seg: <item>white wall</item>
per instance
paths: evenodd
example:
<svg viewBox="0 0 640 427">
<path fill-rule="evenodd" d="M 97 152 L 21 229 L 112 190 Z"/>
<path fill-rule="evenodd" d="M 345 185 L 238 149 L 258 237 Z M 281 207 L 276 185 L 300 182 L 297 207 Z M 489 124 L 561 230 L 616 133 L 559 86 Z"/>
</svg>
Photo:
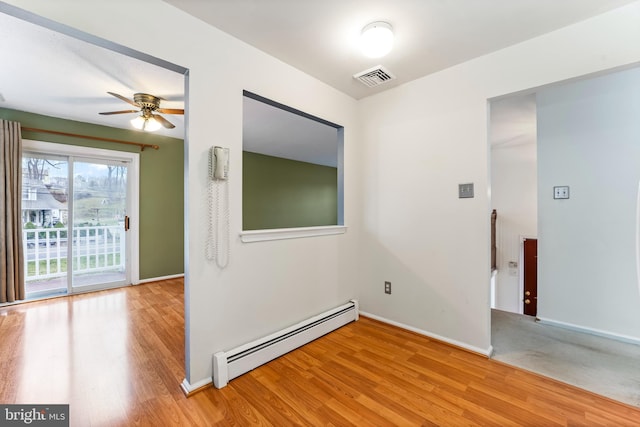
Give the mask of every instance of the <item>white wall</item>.
<svg viewBox="0 0 640 427">
<path fill-rule="evenodd" d="M 497 210 L 498 216 L 496 230 L 497 256 L 496 291 L 496 303 L 495 308 L 506 311 L 522 313 L 520 274 L 523 267 L 520 263 L 521 237 L 537 237 L 537 183 L 536 142 L 534 133 L 528 141 L 520 141 L 516 144 L 506 144 L 494 147 L 491 151 L 491 208 Z M 509 266 L 509 262 L 518 263 L 515 268 Z"/>
<path fill-rule="evenodd" d="M 487 99 L 492 97 L 634 62 L 640 60 L 640 4 L 636 3 L 567 28 L 460 65 L 361 101 L 357 103 L 298 71 L 193 19 L 159 0 L 124 1 L 10 0 L 9 3 L 183 66 L 190 69 L 188 169 L 188 261 L 185 266 L 188 285 L 187 379 L 193 384 L 207 379 L 211 373 L 211 354 L 285 326 L 354 296 L 357 282 L 364 311 L 426 331 L 481 351 L 490 350 L 489 269 L 489 224 L 487 118 Z M 343 236 L 242 245 L 235 236 L 241 225 L 240 183 L 242 88 L 345 126 L 345 214 L 349 231 Z M 204 259 L 206 149 L 214 143 L 231 147 L 231 219 L 234 237 L 230 267 L 221 273 Z M 476 198 L 457 200 L 457 183 L 475 182 Z M 154 24 L 152 37 L 140 32 L 139 16 Z M 382 290 L 384 279 L 393 281 L 393 295 L 385 296 Z"/>
<path fill-rule="evenodd" d="M 596 78 L 538 91 L 539 228 L 538 263 L 539 317 L 588 329 L 640 340 L 640 290 L 638 282 L 636 241 L 638 230 L 637 207 L 640 170 L 640 67 Z M 556 200 L 552 199 L 552 187 L 558 185 L 570 185 L 570 200 Z"/>
<path fill-rule="evenodd" d="M 423 78 L 362 100 L 360 114 L 367 119 L 363 124 L 363 160 L 364 204 L 363 257 L 365 261 L 359 299 L 362 309 L 383 318 L 443 337 L 476 350 L 488 352 L 490 348 L 489 278 L 490 274 L 490 206 L 488 187 L 487 99 L 634 62 L 640 60 L 640 3 L 631 5 Z M 457 199 L 457 184 L 475 182 L 475 199 Z M 384 295 L 383 280 L 393 281 L 393 295 Z"/>
<path fill-rule="evenodd" d="M 301 72 L 215 29 L 159 0 L 113 1 L 85 1 L 11 0 L 9 3 L 84 31 L 177 64 L 189 69 L 188 139 L 187 210 L 188 233 L 186 245 L 187 379 L 192 387 L 210 379 L 212 353 L 230 348 L 275 331 L 342 303 L 356 296 L 358 257 L 356 248 L 360 212 L 353 195 L 360 193 L 358 180 L 359 138 L 356 123 L 356 101 Z M 345 192 L 345 224 L 351 227 L 345 235 L 244 244 L 237 238 L 242 226 L 241 202 L 242 90 L 247 90 L 344 126 Z M 206 216 L 207 149 L 214 144 L 231 148 L 230 180 L 231 208 L 231 259 L 227 270 L 221 271 L 205 259 Z M 151 34 L 140 27 L 140 17 L 151 24 Z"/>
</svg>

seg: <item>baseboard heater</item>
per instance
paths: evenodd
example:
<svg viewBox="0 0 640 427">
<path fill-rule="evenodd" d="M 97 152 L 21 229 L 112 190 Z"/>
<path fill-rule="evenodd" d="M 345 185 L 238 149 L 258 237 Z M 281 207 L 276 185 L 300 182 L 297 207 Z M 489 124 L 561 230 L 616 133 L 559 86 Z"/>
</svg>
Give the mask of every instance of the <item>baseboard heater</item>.
<svg viewBox="0 0 640 427">
<path fill-rule="evenodd" d="M 350 302 L 313 317 L 275 333 L 225 352 L 218 352 L 213 355 L 213 383 L 216 388 L 221 388 L 227 385 L 229 381 L 266 363 L 318 338 L 351 322 L 358 320 L 358 300 L 351 300 Z"/>
</svg>

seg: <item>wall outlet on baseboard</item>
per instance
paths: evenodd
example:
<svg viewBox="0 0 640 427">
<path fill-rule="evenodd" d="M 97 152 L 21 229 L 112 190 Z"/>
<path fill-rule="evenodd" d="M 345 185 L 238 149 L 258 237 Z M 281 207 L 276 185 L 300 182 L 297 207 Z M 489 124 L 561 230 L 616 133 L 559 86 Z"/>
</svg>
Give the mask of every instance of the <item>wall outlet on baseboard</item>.
<svg viewBox="0 0 640 427">
<path fill-rule="evenodd" d="M 385 294 L 391 294 L 391 282 L 389 281 L 385 281 L 384 284 L 384 290 Z"/>
</svg>

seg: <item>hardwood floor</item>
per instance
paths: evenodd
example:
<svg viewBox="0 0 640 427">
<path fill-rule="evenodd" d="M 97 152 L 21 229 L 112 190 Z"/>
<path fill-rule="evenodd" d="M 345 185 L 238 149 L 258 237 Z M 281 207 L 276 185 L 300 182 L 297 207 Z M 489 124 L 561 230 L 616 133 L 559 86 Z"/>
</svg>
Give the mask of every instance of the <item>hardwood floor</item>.
<svg viewBox="0 0 640 427">
<path fill-rule="evenodd" d="M 144 285 L 0 308 L 0 368 L 3 374 L 0 384 L 0 403 L 70 403 L 71 426 L 129 426 L 286 425 L 337 426 L 429 425 L 554 426 L 623 426 L 640 425 L 640 410 L 455 348 L 385 324 L 363 318 L 234 380 L 224 389 L 209 388 L 189 398 L 183 395 L 180 384 L 184 376 L 183 280 L 169 280 Z"/>
</svg>

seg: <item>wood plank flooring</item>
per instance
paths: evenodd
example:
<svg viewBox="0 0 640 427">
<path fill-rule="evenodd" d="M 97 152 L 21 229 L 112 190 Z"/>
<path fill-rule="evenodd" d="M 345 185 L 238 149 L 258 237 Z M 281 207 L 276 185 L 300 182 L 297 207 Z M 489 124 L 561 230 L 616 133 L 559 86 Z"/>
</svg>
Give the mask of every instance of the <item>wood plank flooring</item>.
<svg viewBox="0 0 640 427">
<path fill-rule="evenodd" d="M 207 426 L 211 425 L 316 426 L 568 426 L 640 426 L 640 410 L 549 379 L 544 378 L 370 319 L 363 318 L 234 380 L 224 389 L 209 388 L 189 398 L 184 397 L 179 385 L 184 376 L 183 280 L 169 280 L 144 285 L 0 308 L 0 403 L 70 403 L 71 426 Z"/>
</svg>

